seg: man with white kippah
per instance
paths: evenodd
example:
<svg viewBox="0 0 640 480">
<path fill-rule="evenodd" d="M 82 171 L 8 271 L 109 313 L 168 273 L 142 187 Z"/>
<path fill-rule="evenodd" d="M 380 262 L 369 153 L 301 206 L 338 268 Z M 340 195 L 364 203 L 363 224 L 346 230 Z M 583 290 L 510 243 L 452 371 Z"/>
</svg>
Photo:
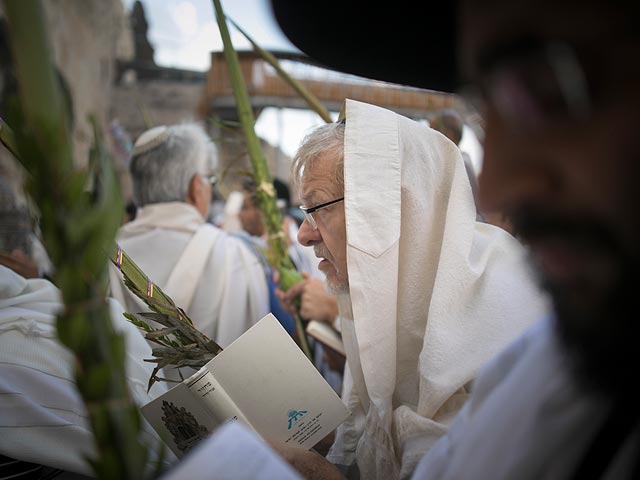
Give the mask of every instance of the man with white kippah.
<svg viewBox="0 0 640 480">
<path fill-rule="evenodd" d="M 135 143 L 130 165 L 133 184 L 133 194 L 138 210 L 135 220 L 121 226 L 117 239 L 119 244 L 150 278 L 187 312 L 199 330 L 223 346 L 227 346 L 269 311 L 268 289 L 261 265 L 242 242 L 205 221 L 210 207 L 217 156 L 215 147 L 201 126 L 191 123 L 179 125 L 155 127 L 143 133 Z M 114 267 L 111 273 L 111 292 L 131 313 L 147 310 L 146 306 L 123 286 L 120 274 Z"/>
</svg>

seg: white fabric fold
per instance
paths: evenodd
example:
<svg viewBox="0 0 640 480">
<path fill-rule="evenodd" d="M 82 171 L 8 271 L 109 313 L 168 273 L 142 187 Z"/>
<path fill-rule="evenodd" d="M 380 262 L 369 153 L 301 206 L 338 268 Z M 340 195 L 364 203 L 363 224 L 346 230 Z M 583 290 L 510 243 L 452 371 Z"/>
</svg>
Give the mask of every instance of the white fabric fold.
<svg viewBox="0 0 640 480">
<path fill-rule="evenodd" d="M 70 351 L 56 339 L 55 316 L 62 308 L 60 291 L 47 280 L 33 279 L 27 280 L 0 264 L 0 454 L 16 459 L 40 464 L 82 474 L 89 474 L 90 470 L 85 458 L 94 454 L 94 444 L 83 401 L 77 391 L 74 376 L 75 361 Z M 136 404 L 140 407 L 168 389 L 165 383 L 156 383 L 149 394 L 147 384 L 154 365 L 143 360 L 151 357 L 151 350 L 141 333 L 123 317 L 122 307 L 112 299 L 109 303 L 115 330 L 124 335 L 126 346 L 126 372 L 129 389 Z M 153 450 L 159 448 L 159 439 L 147 422 L 143 421 L 143 438 Z"/>
<path fill-rule="evenodd" d="M 198 286 L 206 264 L 200 259 L 208 257 L 216 242 L 219 236 L 220 230 L 209 224 L 202 224 L 196 231 L 190 240 L 174 267 L 165 285 L 165 291 L 177 305 L 191 305 L 192 300 Z"/>
<path fill-rule="evenodd" d="M 533 322 L 545 316 L 549 303 L 534 283 L 527 264 L 525 250 L 510 234 L 490 225 L 478 223 L 471 189 L 459 148 L 436 131 L 382 108 L 348 100 L 346 106 L 345 161 L 345 206 L 347 230 L 347 250 L 352 322 L 341 307 L 342 329 L 353 387 L 342 394 L 348 405 L 359 405 L 353 416 L 365 416 L 346 423 L 338 430 L 337 440 L 327 458 L 345 466 L 356 460 L 362 479 L 408 478 L 422 455 L 441 436 L 468 396 L 468 388 L 481 366 Z"/>
</svg>

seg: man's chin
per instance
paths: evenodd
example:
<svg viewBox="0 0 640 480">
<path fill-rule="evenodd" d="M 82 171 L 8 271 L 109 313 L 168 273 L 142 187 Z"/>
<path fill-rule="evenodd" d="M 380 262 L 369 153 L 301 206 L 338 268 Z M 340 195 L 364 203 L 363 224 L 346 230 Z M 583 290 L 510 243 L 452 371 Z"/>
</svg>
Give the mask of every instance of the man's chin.
<svg viewBox="0 0 640 480">
<path fill-rule="evenodd" d="M 634 312 L 639 285 L 637 274 L 636 262 L 631 261 L 627 263 L 620 260 L 618 274 L 605 285 L 602 281 L 593 283 L 587 282 L 571 284 L 548 284 L 547 288 L 553 298 L 557 319 L 557 329 L 561 340 L 565 345 L 582 383 L 587 386 L 614 396 L 622 395 L 628 390 L 628 377 L 626 372 L 635 371 L 635 367 L 640 368 L 640 363 L 636 354 L 637 345 L 640 340 L 640 322 L 636 321 Z"/>
<path fill-rule="evenodd" d="M 600 282 L 590 282 L 583 279 L 576 279 L 572 281 L 557 282 L 546 278 L 544 282 L 546 290 L 551 294 L 557 311 L 571 318 L 601 318 L 607 311 L 615 290 L 614 286 L 617 282 L 607 285 Z"/>
<path fill-rule="evenodd" d="M 349 288 L 348 281 L 344 281 L 336 278 L 332 275 L 325 275 L 325 288 L 327 292 L 333 295 L 340 295 L 349 293 Z"/>
</svg>

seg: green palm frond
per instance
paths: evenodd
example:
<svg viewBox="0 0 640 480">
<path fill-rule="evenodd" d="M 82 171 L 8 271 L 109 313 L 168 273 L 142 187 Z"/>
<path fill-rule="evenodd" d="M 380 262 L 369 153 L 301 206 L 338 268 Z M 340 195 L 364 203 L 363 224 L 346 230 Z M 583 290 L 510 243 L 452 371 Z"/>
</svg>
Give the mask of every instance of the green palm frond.
<svg viewBox="0 0 640 480">
<path fill-rule="evenodd" d="M 253 169 L 253 177 L 256 188 L 256 197 L 258 206 L 262 212 L 268 236 L 268 241 L 272 266 L 280 273 L 280 287 L 285 291 L 296 283 L 304 280 L 303 276 L 296 270 L 288 254 L 288 249 L 282 225 L 282 217 L 276 203 L 275 190 L 267 162 L 254 129 L 255 120 L 240 67 L 237 53 L 233 46 L 220 0 L 213 0 L 218 25 L 224 45 L 224 54 L 228 67 L 239 119 L 241 123 Z M 313 360 L 300 315 L 295 315 L 294 320 L 300 345 L 306 355 Z"/>
<path fill-rule="evenodd" d="M 231 18 L 227 18 L 237 30 L 244 35 L 246 39 L 250 42 L 254 50 L 268 63 L 274 68 L 281 78 L 289 84 L 306 102 L 310 110 L 315 111 L 326 123 L 331 123 L 332 119 L 328 111 L 316 97 L 304 87 L 304 85 L 284 70 L 275 56 L 262 48 L 235 22 Z"/>
<path fill-rule="evenodd" d="M 135 479 L 146 478 L 149 448 L 140 438 L 142 424 L 140 413 L 129 392 L 125 368 L 125 338 L 113 328 L 105 293 L 107 286 L 107 261 L 104 252 L 114 237 L 120 222 L 122 207 L 117 180 L 95 123 L 91 164 L 101 172 L 91 196 L 85 191 L 90 175 L 74 168 L 69 109 L 51 59 L 42 5 L 38 0 L 3 1 L 20 93 L 13 131 L 4 123 L 1 132 L 2 140 L 30 173 L 26 189 L 40 211 L 40 225 L 44 242 L 56 271 L 56 282 L 60 290 L 64 307 L 55 320 L 58 339 L 73 353 L 75 366 L 75 382 L 84 403 L 95 442 L 95 456 L 88 461 L 97 479 Z"/>
</svg>

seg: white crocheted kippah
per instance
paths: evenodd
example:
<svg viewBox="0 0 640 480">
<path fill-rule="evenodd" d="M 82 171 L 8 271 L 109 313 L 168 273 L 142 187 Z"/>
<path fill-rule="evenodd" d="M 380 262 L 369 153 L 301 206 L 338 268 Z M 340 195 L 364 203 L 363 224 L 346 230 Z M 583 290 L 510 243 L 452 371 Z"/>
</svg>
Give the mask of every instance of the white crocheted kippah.
<svg viewBox="0 0 640 480">
<path fill-rule="evenodd" d="M 159 146 L 167 140 L 169 136 L 169 129 L 165 126 L 157 126 L 146 131 L 141 134 L 136 141 L 132 153 L 132 157 L 149 151 Z"/>
</svg>

